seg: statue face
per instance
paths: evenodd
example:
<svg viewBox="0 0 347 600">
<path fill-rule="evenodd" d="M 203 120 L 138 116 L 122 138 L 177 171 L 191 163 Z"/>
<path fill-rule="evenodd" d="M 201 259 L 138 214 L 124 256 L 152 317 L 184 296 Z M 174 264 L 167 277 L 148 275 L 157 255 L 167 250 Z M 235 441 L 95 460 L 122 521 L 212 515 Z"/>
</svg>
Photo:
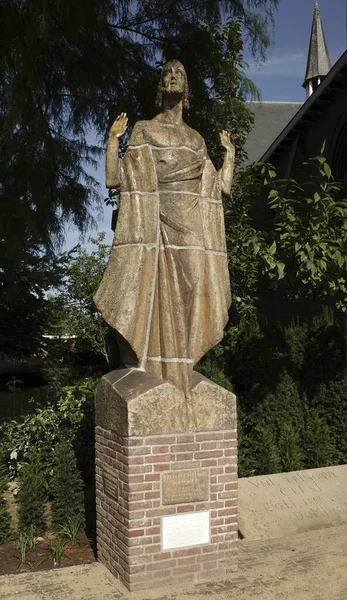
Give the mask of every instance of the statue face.
<svg viewBox="0 0 347 600">
<path fill-rule="evenodd" d="M 169 94 L 173 93 L 176 94 L 183 94 L 184 90 L 185 82 L 185 74 L 184 67 L 178 62 L 172 62 L 167 64 L 164 68 L 162 75 L 162 89 L 164 93 Z"/>
</svg>

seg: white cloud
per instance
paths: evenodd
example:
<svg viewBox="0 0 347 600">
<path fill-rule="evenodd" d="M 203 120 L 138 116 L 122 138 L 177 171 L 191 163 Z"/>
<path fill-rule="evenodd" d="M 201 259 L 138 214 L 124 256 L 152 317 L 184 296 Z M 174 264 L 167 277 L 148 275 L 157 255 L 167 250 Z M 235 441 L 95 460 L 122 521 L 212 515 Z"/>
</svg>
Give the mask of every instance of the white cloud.
<svg viewBox="0 0 347 600">
<path fill-rule="evenodd" d="M 304 79 L 307 57 L 303 52 L 292 52 L 294 53 L 285 54 L 281 56 L 275 56 L 269 57 L 265 63 L 259 67 L 256 63 L 250 64 L 248 72 L 248 76 L 274 76 L 293 77 L 302 76 Z"/>
</svg>

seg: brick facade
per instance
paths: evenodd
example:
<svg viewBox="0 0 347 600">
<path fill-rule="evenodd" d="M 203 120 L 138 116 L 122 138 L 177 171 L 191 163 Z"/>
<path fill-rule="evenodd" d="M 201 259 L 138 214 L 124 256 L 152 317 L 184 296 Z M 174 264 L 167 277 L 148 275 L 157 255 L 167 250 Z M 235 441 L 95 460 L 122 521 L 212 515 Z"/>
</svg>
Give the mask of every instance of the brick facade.
<svg viewBox="0 0 347 600">
<path fill-rule="evenodd" d="M 126 436 L 97 426 L 96 431 L 96 488 L 98 559 L 132 591 L 199 580 L 224 575 L 229 571 L 237 569 L 237 452 L 236 429 L 217 431 L 167 434 L 148 436 Z M 167 516 L 209 510 L 210 518 L 210 543 L 171 550 L 162 550 L 162 518 Z M 208 470 L 209 488 L 209 499 L 204 501 L 166 505 L 162 505 L 162 476 L 165 472 L 198 470 Z"/>
</svg>

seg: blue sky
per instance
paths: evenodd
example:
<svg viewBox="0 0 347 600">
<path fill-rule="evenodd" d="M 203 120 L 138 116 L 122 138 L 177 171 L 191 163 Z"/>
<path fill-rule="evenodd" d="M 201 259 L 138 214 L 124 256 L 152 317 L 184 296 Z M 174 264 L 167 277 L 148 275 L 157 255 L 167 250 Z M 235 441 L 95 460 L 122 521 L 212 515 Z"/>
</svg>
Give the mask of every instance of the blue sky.
<svg viewBox="0 0 347 600">
<path fill-rule="evenodd" d="M 250 65 L 249 76 L 259 88 L 264 101 L 305 101 L 305 92 L 302 86 L 306 68 L 314 6 L 314 0 L 281 0 L 276 16 L 275 31 L 275 45 L 267 52 L 267 62 L 259 69 L 254 65 Z M 346 48 L 346 0 L 318 0 L 324 29 L 332 64 L 333 65 Z"/>
<path fill-rule="evenodd" d="M 262 101 L 293 101 L 304 102 L 306 93 L 302 87 L 306 66 L 314 6 L 314 0 L 281 0 L 275 18 L 274 45 L 268 50 L 266 63 L 260 67 L 252 63 L 245 50 L 245 57 L 249 64 L 249 76 L 261 91 Z M 346 49 L 346 0 L 319 0 L 320 9 L 331 60 L 332 66 Z M 106 242 L 111 244 L 113 236 L 110 226 L 112 209 L 108 207 L 103 207 L 103 217 L 98 222 L 96 230 L 90 233 L 94 236 L 97 230 L 106 232 Z M 71 228 L 67 233 L 65 249 L 69 249 L 79 242 L 79 234 Z M 101 160 L 98 169 L 93 174 L 101 184 L 102 194 L 107 195 L 104 185 L 104 160 Z M 119 107 L 120 113 L 123 107 Z"/>
</svg>

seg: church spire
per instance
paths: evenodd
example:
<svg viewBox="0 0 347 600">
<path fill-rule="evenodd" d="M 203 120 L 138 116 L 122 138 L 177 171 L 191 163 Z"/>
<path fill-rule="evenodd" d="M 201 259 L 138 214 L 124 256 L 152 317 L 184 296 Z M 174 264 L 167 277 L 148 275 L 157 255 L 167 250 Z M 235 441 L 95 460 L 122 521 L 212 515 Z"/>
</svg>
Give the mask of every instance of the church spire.
<svg viewBox="0 0 347 600">
<path fill-rule="evenodd" d="M 328 50 L 323 28 L 319 7 L 318 0 L 315 0 L 315 4 L 312 27 L 311 34 L 310 45 L 307 64 L 305 79 L 303 86 L 306 90 L 307 99 L 309 97 L 325 77 L 331 68 L 331 64 Z"/>
</svg>

